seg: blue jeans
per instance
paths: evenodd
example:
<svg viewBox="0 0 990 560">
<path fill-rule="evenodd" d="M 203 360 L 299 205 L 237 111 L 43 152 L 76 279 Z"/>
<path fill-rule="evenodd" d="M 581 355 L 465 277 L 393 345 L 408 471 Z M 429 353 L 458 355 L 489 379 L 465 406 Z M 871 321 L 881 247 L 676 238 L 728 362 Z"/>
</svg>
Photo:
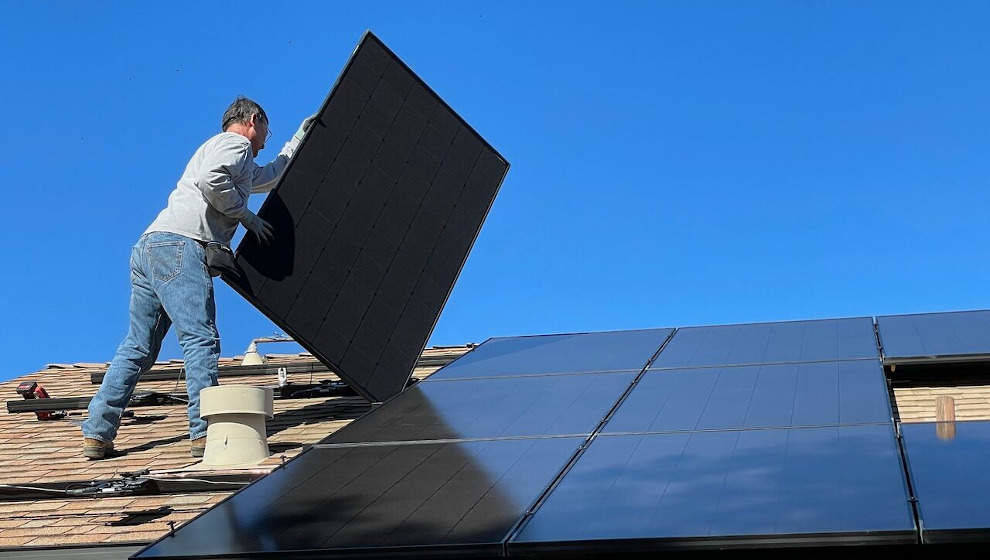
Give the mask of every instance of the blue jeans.
<svg viewBox="0 0 990 560">
<path fill-rule="evenodd" d="M 151 232 L 142 236 L 132 250 L 130 261 L 131 298 L 129 307 L 130 323 L 128 334 L 118 348 L 98 391 L 89 404 L 88 418 L 82 425 L 83 436 L 106 442 L 112 441 L 117 434 L 122 413 L 135 389 L 139 376 L 153 365 L 158 356 L 162 341 L 170 326 L 174 324 L 184 354 L 190 436 L 193 440 L 206 436 L 207 423 L 200 418 L 199 394 L 201 389 L 218 384 L 217 367 L 220 350 L 219 335 L 216 327 L 213 282 L 206 265 L 205 248 L 197 241 L 177 234 L 162 232 Z"/>
</svg>

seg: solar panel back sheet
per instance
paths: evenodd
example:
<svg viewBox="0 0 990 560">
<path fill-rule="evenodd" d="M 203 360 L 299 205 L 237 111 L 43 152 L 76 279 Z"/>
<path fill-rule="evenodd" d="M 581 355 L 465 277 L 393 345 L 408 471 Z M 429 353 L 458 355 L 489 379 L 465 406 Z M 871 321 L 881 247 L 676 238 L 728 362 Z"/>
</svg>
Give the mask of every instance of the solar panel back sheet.
<svg viewBox="0 0 990 560">
<path fill-rule="evenodd" d="M 371 32 L 364 35 L 278 184 L 258 213 L 273 225 L 276 239 L 268 246 L 260 246 L 252 236 L 246 236 L 236 251 L 242 277 L 224 276 L 224 280 L 366 398 L 380 402 L 402 391 L 427 341 L 508 170 L 509 164 Z"/>
</svg>

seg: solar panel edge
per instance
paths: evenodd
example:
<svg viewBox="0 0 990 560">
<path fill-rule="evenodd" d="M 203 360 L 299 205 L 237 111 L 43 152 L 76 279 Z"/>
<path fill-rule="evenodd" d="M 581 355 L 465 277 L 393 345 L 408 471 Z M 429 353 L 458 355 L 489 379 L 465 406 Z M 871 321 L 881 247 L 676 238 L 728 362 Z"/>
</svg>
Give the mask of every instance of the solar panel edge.
<svg viewBox="0 0 990 560">
<path fill-rule="evenodd" d="M 977 363 L 990 361 L 990 352 L 986 353 L 948 354 L 919 355 L 898 357 L 886 357 L 884 360 L 884 365 L 904 366 L 934 364 L 954 364 Z"/>
<path fill-rule="evenodd" d="M 535 338 L 561 336 L 595 334 L 626 333 L 649 332 L 667 330 L 671 331 L 676 330 L 676 327 L 654 327 L 650 328 L 628 329 L 623 329 L 599 331 L 576 331 L 570 332 L 548 333 L 517 335 L 492 336 L 485 340 L 499 340 L 514 339 Z"/>
<path fill-rule="evenodd" d="M 875 317 L 878 322 L 882 319 L 902 318 L 923 316 L 944 315 L 969 314 L 984 313 L 990 313 L 990 309 L 966 309 L 962 310 L 934 311 L 912 313 L 876 315 Z"/>
<path fill-rule="evenodd" d="M 366 37 L 377 42 L 390 56 L 410 73 L 427 91 L 438 99 L 445 107 L 449 111 L 460 121 L 462 125 L 472 132 L 487 147 L 499 157 L 506 166 L 506 174 L 511 165 L 507 159 L 496 149 L 472 126 L 456 111 L 414 71 L 383 42 L 379 37 L 369 30 L 368 30 L 362 40 Z"/>
<path fill-rule="evenodd" d="M 832 322 L 862 320 L 869 320 L 872 325 L 875 316 L 867 315 L 854 315 L 856 316 L 836 317 L 830 317 L 814 319 L 792 319 L 776 321 L 754 321 L 735 323 L 681 326 L 676 328 L 686 330 L 712 328 L 719 327 L 731 327 L 771 325 L 784 325 L 798 323 L 809 323 Z"/>
<path fill-rule="evenodd" d="M 766 554 L 767 550 L 801 548 L 821 551 L 835 547 L 835 551 L 852 558 L 870 558 L 876 556 L 878 547 L 913 545 L 918 544 L 915 534 L 898 531 L 862 531 L 837 534 L 817 534 L 769 535 L 753 536 L 745 535 L 718 537 L 689 537 L 657 539 L 645 538 L 597 539 L 573 541 L 507 542 L 508 557 L 531 558 L 536 557 L 556 558 L 584 557 L 590 554 L 594 557 L 643 553 L 700 553 L 708 551 L 718 551 L 723 554 L 745 550 Z M 986 538 L 986 532 L 971 540 L 978 542 Z M 861 551 L 855 550 L 857 546 L 866 548 Z"/>
</svg>

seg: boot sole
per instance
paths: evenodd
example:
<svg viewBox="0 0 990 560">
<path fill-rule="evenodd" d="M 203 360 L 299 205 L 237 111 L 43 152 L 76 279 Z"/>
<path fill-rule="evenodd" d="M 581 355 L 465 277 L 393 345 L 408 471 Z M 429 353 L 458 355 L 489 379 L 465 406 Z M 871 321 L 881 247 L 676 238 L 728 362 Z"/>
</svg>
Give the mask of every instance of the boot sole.
<svg viewBox="0 0 990 560">
<path fill-rule="evenodd" d="M 90 459 L 101 459 L 105 458 L 106 454 L 106 450 L 103 448 L 84 448 L 83 453 L 84 456 Z"/>
</svg>

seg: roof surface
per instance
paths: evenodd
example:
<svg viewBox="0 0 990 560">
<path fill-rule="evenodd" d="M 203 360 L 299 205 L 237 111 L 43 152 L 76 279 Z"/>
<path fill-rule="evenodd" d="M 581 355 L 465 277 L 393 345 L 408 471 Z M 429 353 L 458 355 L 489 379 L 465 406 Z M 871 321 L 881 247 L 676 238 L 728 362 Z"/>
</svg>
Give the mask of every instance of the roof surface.
<svg viewBox="0 0 990 560">
<path fill-rule="evenodd" d="M 206 476 L 210 472 L 190 469 L 198 462 L 189 455 L 188 425 L 185 405 L 130 407 L 135 416 L 124 418 L 115 443 L 117 455 L 95 462 L 82 457 L 80 423 L 86 416 L 86 410 L 71 410 L 65 419 L 39 421 L 33 413 L 0 413 L 0 484 L 31 488 L 67 482 L 84 482 L 120 478 L 121 474 L 149 469 L 149 474 Z M 238 486 L 218 485 L 217 491 L 180 492 L 158 495 L 76 498 L 54 489 L 49 499 L 22 499 L 0 495 L 0 549 L 57 546 L 82 546 L 125 543 L 148 543 L 188 521 L 235 491 Z M 270 457 L 253 470 L 268 471 L 370 410 L 371 404 L 360 396 L 334 396 L 317 398 L 275 399 L 274 417 L 267 422 Z M 0 393 L 8 400 L 21 400 L 14 389 L 25 380 L 38 381 L 53 398 L 91 397 L 99 387 L 91 382 L 91 374 L 105 372 L 106 364 L 83 364 L 51 364 L 44 369 L 0 384 Z M 412 375 L 420 380 L 473 346 L 427 348 L 422 355 L 431 366 L 417 367 Z M 223 376 L 224 371 L 240 364 L 240 357 L 220 359 L 221 384 L 277 385 L 277 375 Z M 268 366 L 319 365 L 310 354 L 268 355 Z M 106 523 L 123 520 L 129 514 L 164 507 L 172 508 L 167 515 L 129 525 L 110 526 Z M 185 381 L 139 381 L 137 391 L 182 392 Z M 317 383 L 324 380 L 337 381 L 337 376 L 330 372 L 288 373 L 289 383 Z M 157 362 L 151 372 L 174 369 L 181 361 Z M 3 487 L 14 493 L 18 488 Z"/>
</svg>

